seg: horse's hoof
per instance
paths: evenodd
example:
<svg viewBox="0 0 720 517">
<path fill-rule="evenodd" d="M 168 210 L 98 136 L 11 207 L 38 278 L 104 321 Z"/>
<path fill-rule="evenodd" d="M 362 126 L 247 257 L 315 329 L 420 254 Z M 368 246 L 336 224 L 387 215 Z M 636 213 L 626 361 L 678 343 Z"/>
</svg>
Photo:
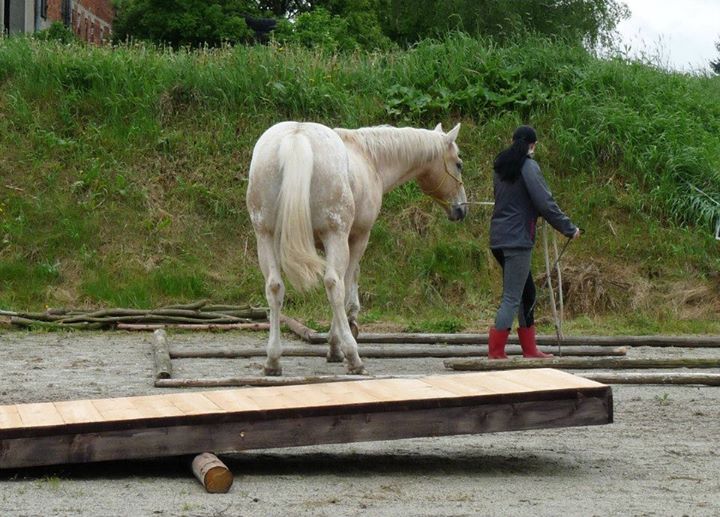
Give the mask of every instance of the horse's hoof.
<svg viewBox="0 0 720 517">
<path fill-rule="evenodd" d="M 360 366 L 354 367 L 348 367 L 348 374 L 353 375 L 369 375 L 368 371 L 365 368 L 362 364 Z"/>
<path fill-rule="evenodd" d="M 266 366 L 263 369 L 263 374 L 266 376 L 282 376 L 282 367 L 277 367 L 273 368 Z"/>
<path fill-rule="evenodd" d="M 344 354 L 340 351 L 335 352 L 329 351 L 328 352 L 326 356 L 326 359 L 328 363 L 339 363 L 343 362 L 344 358 Z"/>
<path fill-rule="evenodd" d="M 354 338 L 357 340 L 359 333 L 359 327 L 356 321 L 352 319 L 349 323 L 351 332 Z"/>
</svg>

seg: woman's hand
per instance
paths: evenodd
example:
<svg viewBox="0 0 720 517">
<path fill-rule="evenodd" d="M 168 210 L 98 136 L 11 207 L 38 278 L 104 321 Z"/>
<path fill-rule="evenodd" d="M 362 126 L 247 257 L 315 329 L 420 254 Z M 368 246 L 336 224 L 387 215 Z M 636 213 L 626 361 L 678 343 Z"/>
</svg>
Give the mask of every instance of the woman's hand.
<svg viewBox="0 0 720 517">
<path fill-rule="evenodd" d="M 579 238 L 582 232 L 581 232 L 580 228 L 576 228 L 576 230 L 572 237 L 572 239 L 576 239 Z"/>
</svg>

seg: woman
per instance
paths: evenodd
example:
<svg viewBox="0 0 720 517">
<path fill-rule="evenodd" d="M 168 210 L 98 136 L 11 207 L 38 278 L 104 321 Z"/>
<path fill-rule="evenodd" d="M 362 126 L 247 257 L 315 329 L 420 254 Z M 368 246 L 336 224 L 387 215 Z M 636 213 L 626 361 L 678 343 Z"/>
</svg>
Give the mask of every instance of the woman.
<svg viewBox="0 0 720 517">
<path fill-rule="evenodd" d="M 536 342 L 533 312 L 535 301 L 535 288 L 530 269 L 532 249 L 534 245 L 537 219 L 540 215 L 557 230 L 569 238 L 579 238 L 580 231 L 561 210 L 555 202 L 536 161 L 532 159 L 537 141 L 536 131 L 531 126 L 520 126 L 514 132 L 511 146 L 500 153 L 494 161 L 494 194 L 495 202 L 490 231 L 490 245 L 493 255 L 503 268 L 503 294 L 501 303 L 496 315 L 495 326 L 490 329 L 488 358 L 493 359 L 506 359 L 505 348 L 515 315 L 518 314 L 518 335 L 524 357 L 533 358 L 553 357 L 538 350 Z"/>
</svg>

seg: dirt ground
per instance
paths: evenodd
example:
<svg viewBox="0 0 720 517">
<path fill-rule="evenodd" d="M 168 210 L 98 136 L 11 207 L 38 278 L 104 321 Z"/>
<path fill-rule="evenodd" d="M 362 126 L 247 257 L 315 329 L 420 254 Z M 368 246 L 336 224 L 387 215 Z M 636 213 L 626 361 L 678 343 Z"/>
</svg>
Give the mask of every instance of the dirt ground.
<svg viewBox="0 0 720 517">
<path fill-rule="evenodd" d="M 563 516 L 657 515 L 720 516 L 720 387 L 614 386 L 615 424 L 604 426 L 311 447 L 242 453 L 221 457 L 236 475 L 229 494 L 209 495 L 194 478 L 184 458 L 0 471 L 0 516 L 82 515 L 87 516 L 245 516 L 284 515 L 332 516 L 355 515 L 448 516 L 468 515 Z M 0 404 L 165 393 L 152 385 L 151 333 L 41 333 L 5 332 L 0 335 Z M 229 360 L 173 360 L 175 377 L 229 376 L 260 372 L 262 359 Z M 170 334 L 171 346 L 178 348 L 209 348 L 264 343 L 263 334 L 233 333 Z M 386 360 L 368 359 L 365 364 L 372 373 L 443 373 L 442 359 Z M 342 367 L 319 359 L 285 358 L 283 365 L 286 375 L 342 373 Z M 636 357 L 657 355 L 699 357 L 717 356 L 720 351 L 635 348 L 630 353 Z"/>
</svg>

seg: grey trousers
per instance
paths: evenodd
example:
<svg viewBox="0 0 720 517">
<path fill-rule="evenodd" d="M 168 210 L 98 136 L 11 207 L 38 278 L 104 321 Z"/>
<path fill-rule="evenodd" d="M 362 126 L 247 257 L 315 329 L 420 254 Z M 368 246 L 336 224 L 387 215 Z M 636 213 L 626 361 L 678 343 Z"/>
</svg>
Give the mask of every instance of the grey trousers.
<svg viewBox="0 0 720 517">
<path fill-rule="evenodd" d="M 530 268 L 531 264 L 532 248 L 497 248 L 492 250 L 493 254 L 503 268 L 503 292 L 501 304 L 496 314 L 495 328 L 499 330 L 511 329 L 516 313 L 518 316 L 518 322 L 521 327 L 528 327 L 534 324 L 535 287 Z"/>
</svg>

